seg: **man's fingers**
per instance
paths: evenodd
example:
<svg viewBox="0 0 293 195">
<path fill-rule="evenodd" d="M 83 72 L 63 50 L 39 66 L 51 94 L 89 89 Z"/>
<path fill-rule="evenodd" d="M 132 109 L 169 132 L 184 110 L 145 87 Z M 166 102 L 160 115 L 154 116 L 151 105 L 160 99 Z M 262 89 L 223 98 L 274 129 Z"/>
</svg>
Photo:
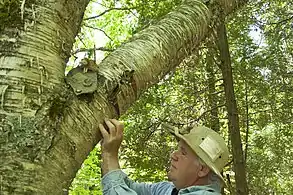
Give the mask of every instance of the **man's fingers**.
<svg viewBox="0 0 293 195">
<path fill-rule="evenodd" d="M 123 123 L 119 122 L 118 120 L 112 119 L 110 120 L 105 120 L 105 124 L 104 125 L 100 124 L 99 125 L 100 130 L 104 139 L 103 140 L 102 144 L 101 142 L 102 150 L 103 152 L 107 152 L 111 154 L 115 154 L 116 155 L 118 151 L 122 141 L 123 137 L 123 132 L 122 134 L 123 128 Z"/>
<path fill-rule="evenodd" d="M 115 136 L 117 131 L 116 132 L 116 128 L 113 123 L 109 120 L 105 120 L 105 122 L 109 129 L 109 134 Z"/>
<path fill-rule="evenodd" d="M 109 136 L 109 133 L 108 132 L 102 124 L 99 124 L 99 128 L 102 135 L 105 140 L 106 137 L 106 140 Z"/>
<path fill-rule="evenodd" d="M 117 135 L 122 135 L 123 133 L 124 126 L 123 123 L 115 119 L 111 119 L 109 120 L 105 120 L 105 122 L 106 128 L 104 125 L 100 124 L 99 123 L 99 127 L 103 137 L 105 138 L 105 137 L 107 138 L 111 136 L 111 137 L 113 136 L 115 137 Z M 108 131 L 107 129 L 108 126 Z"/>
<path fill-rule="evenodd" d="M 116 128 L 117 134 L 122 134 L 124 129 L 124 125 L 123 122 L 119 121 L 115 119 L 110 119 L 113 124 L 114 124 Z"/>
</svg>

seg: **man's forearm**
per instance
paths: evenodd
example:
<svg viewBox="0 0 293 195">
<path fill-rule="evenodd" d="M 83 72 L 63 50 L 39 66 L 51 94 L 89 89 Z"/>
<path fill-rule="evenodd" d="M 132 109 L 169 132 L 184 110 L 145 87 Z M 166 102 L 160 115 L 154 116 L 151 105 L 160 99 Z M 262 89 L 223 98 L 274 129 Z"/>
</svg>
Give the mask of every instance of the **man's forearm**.
<svg viewBox="0 0 293 195">
<path fill-rule="evenodd" d="M 101 163 L 102 171 L 102 176 L 103 176 L 109 172 L 113 170 L 121 169 L 120 168 L 118 157 L 118 154 L 112 154 L 105 152 L 103 152 L 102 155 L 102 165 Z"/>
</svg>

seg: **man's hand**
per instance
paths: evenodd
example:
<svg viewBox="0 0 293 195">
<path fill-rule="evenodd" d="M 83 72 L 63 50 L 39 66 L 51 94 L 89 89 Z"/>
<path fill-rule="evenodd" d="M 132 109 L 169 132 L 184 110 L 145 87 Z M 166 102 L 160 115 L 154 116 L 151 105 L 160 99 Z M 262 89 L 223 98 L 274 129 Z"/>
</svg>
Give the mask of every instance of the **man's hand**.
<svg viewBox="0 0 293 195">
<path fill-rule="evenodd" d="M 108 130 L 107 131 L 103 124 L 99 124 L 99 128 L 101 133 L 103 137 L 103 139 L 101 143 L 102 153 L 102 174 L 104 175 L 110 171 L 113 170 L 118 169 L 120 168 L 118 160 L 118 151 L 120 146 L 123 139 L 123 134 L 124 124 L 119 121 L 115 119 L 111 119 L 109 120 L 105 120 L 105 123 L 108 128 Z"/>
<path fill-rule="evenodd" d="M 106 129 L 103 124 L 99 124 L 99 128 L 101 133 L 103 137 L 103 139 L 101 143 L 103 153 L 104 152 L 105 152 L 113 154 L 117 154 L 123 138 L 123 134 L 124 124 L 119 121 L 115 119 L 111 119 L 109 120 L 105 120 L 105 124 L 106 124 L 108 128 L 108 132 Z"/>
</svg>

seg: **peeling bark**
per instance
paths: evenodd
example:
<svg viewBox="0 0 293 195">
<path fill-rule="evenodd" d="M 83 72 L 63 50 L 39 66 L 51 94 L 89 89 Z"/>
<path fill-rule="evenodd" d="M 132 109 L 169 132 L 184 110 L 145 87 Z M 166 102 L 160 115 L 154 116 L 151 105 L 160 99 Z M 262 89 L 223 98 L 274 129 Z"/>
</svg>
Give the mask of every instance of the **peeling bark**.
<svg viewBox="0 0 293 195">
<path fill-rule="evenodd" d="M 120 113 L 124 112 L 137 99 L 141 93 L 165 75 L 196 49 L 197 45 L 208 35 L 218 17 L 216 10 L 222 10 L 226 15 L 247 1 L 236 0 L 208 1 L 207 6 L 200 1 L 192 0 L 187 1 L 175 11 L 170 13 L 156 25 L 149 28 L 138 34 L 106 58 L 100 65 L 98 80 L 99 89 L 92 96 L 75 96 L 72 90 L 65 85 L 64 78 L 65 64 L 69 56 L 70 51 L 81 22 L 88 0 L 77 0 L 69 2 L 65 0 L 56 1 L 34 0 L 30 1 L 15 1 L 15 13 L 12 22 L 0 27 L 0 145 L 1 194 L 66 194 L 69 186 L 77 171 L 88 154 L 101 138 L 95 125 L 106 117 L 110 118 L 117 117 L 116 108 L 108 98 L 118 88 L 117 101 Z M 126 71 L 135 71 L 129 82 L 122 82 Z"/>
<path fill-rule="evenodd" d="M 60 194 L 60 189 L 67 188 L 75 174 L 70 170 L 63 160 L 63 156 L 52 157 L 49 151 L 55 149 L 54 145 L 62 136 L 59 123 L 62 119 L 62 110 L 66 106 L 64 96 L 60 92 L 64 85 L 64 78 L 65 66 L 81 22 L 88 1 L 77 1 L 69 3 L 65 0 L 57 1 L 12 1 L 8 15 L 12 14 L 12 18 L 7 17 L 3 26 L 1 22 L 0 41 L 0 95 L 1 99 L 0 116 L 0 150 L 1 194 Z M 62 138 L 65 153 L 74 145 Z M 79 164 L 73 170 L 78 170 Z"/>
</svg>

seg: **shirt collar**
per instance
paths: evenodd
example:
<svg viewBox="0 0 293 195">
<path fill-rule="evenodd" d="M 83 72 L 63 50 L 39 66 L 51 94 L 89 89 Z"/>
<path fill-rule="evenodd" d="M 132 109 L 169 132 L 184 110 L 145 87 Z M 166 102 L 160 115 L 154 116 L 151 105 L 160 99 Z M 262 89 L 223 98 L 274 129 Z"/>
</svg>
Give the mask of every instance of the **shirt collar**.
<svg viewBox="0 0 293 195">
<path fill-rule="evenodd" d="M 215 184 L 211 184 L 207 185 L 200 185 L 192 186 L 179 190 L 180 192 L 187 193 L 196 191 L 201 190 L 212 190 L 216 192 L 220 193 L 221 190 L 219 186 Z"/>
</svg>

